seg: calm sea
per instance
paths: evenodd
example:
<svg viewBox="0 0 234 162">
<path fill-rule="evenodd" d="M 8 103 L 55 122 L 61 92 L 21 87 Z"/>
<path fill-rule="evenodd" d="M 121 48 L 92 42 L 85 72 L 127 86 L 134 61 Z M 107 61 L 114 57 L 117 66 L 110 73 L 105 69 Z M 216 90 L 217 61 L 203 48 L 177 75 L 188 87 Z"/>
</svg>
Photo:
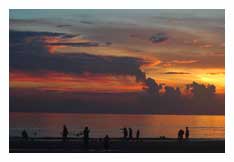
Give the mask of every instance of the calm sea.
<svg viewBox="0 0 234 162">
<path fill-rule="evenodd" d="M 190 134 L 191 138 L 224 138 L 225 128 L 225 116 L 216 116 L 194 115 L 130 115 L 96 114 L 88 114 L 66 113 L 10 113 L 10 136 L 20 136 L 23 129 L 26 129 L 31 137 L 60 137 L 61 135 L 63 125 L 66 124 L 69 131 L 69 135 L 72 137 L 76 137 L 76 134 L 82 131 L 85 126 L 89 127 L 91 131 L 90 136 L 93 137 L 103 137 L 107 134 L 111 137 L 122 137 L 122 133 L 120 129 L 124 127 L 131 127 L 135 137 L 135 132 L 138 128 L 140 131 L 141 137 L 157 137 L 161 136 L 172 137 L 177 137 L 177 133 L 178 129 L 185 129 L 186 126 L 188 126 L 190 130 Z"/>
</svg>

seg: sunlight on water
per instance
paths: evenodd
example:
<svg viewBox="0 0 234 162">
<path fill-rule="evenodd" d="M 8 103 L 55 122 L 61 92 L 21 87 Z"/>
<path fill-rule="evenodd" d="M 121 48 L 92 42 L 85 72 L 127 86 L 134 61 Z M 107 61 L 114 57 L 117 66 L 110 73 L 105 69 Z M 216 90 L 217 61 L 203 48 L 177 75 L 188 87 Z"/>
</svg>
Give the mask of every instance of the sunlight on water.
<svg viewBox="0 0 234 162">
<path fill-rule="evenodd" d="M 108 134 L 112 137 L 121 137 L 122 134 L 120 129 L 124 127 L 129 127 L 133 128 L 134 132 L 134 137 L 136 129 L 140 129 L 142 137 L 157 137 L 161 136 L 172 137 L 177 137 L 177 133 L 178 129 L 184 129 L 187 125 L 190 129 L 191 138 L 224 138 L 224 134 L 225 116 L 216 116 L 194 115 L 130 115 L 94 114 L 81 114 L 49 113 L 10 113 L 10 136 L 20 136 L 23 129 L 26 129 L 31 137 L 43 137 L 47 136 L 56 137 L 61 136 L 62 127 L 65 123 L 67 126 L 71 137 L 75 137 L 77 133 L 81 132 L 85 126 L 89 126 L 91 130 L 91 137 L 102 137 L 106 134 Z"/>
</svg>

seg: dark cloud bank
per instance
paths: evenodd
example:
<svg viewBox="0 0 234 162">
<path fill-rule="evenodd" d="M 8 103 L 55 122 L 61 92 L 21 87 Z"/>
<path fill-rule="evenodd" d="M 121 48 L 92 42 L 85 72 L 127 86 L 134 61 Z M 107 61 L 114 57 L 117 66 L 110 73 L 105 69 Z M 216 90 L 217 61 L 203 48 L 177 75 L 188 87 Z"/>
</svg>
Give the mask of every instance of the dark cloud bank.
<svg viewBox="0 0 234 162">
<path fill-rule="evenodd" d="M 65 37 L 67 35 L 56 33 L 49 33 L 27 32 L 22 32 L 10 31 L 10 70 L 22 70 L 30 72 L 51 71 L 67 73 L 78 74 L 76 75 L 86 72 L 97 74 L 125 75 L 135 76 L 138 81 L 145 79 L 145 74 L 140 70 L 140 66 L 145 63 L 142 59 L 130 57 L 123 57 L 101 56 L 93 55 L 84 53 L 64 54 L 50 54 L 47 49 L 43 43 L 40 39 L 40 37 L 45 36 L 61 36 Z M 36 40 L 32 39 L 28 42 L 26 38 L 33 38 L 36 37 Z M 84 45 L 94 45 L 87 43 Z"/>
<path fill-rule="evenodd" d="M 198 98 L 192 97 L 185 97 L 180 95 L 180 92 L 172 87 L 168 87 L 166 93 L 162 95 L 151 95 L 143 93 L 81 93 L 63 92 L 43 91 L 32 89 L 22 90 L 24 89 L 10 89 L 10 112 L 47 112 L 88 113 L 128 114 L 187 114 L 220 115 L 224 114 L 224 95 L 214 95 L 211 97 Z"/>
<path fill-rule="evenodd" d="M 82 93 L 43 91 L 32 89 L 10 89 L 10 111 L 43 112 L 68 112 L 91 113 L 120 113 L 143 114 L 151 114 L 155 113 L 168 114 L 224 114 L 224 95 L 215 95 L 215 85 L 210 85 L 206 86 L 195 82 L 191 84 L 186 85 L 186 90 L 190 92 L 191 96 L 182 96 L 179 88 L 175 88 L 157 83 L 153 78 L 146 78 L 145 74 L 139 67 L 147 62 L 138 58 L 128 57 L 100 56 L 82 53 L 68 54 L 70 55 L 59 54 L 51 55 L 39 37 L 46 36 L 51 36 L 70 37 L 72 36 L 60 33 L 34 32 L 24 32 L 10 31 L 10 70 L 20 70 L 37 74 L 39 74 L 44 71 L 51 71 L 67 73 L 78 75 L 87 72 L 98 74 L 118 75 L 135 76 L 136 80 L 145 84 L 143 91 L 139 93 L 120 93 L 116 94 L 104 93 Z M 165 93 L 161 94 L 158 92 L 164 88 Z"/>
</svg>

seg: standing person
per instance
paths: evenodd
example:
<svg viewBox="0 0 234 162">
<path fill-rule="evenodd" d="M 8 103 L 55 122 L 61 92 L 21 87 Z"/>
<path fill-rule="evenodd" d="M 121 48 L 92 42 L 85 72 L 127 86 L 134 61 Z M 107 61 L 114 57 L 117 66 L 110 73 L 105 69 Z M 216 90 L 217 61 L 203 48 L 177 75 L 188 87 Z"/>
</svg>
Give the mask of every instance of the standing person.
<svg viewBox="0 0 234 162">
<path fill-rule="evenodd" d="M 181 134 L 180 131 L 180 129 L 177 134 L 177 139 L 179 140 L 181 135 L 179 134 Z"/>
<path fill-rule="evenodd" d="M 24 140 L 28 140 L 28 134 L 25 129 L 24 131 L 23 129 L 22 133 L 22 137 Z"/>
<path fill-rule="evenodd" d="M 138 129 L 136 133 L 136 139 L 139 140 L 140 134 L 140 130 Z"/>
<path fill-rule="evenodd" d="M 69 133 L 67 128 L 65 124 L 63 127 L 62 137 L 64 142 L 65 140 L 66 142 L 67 137 Z"/>
<path fill-rule="evenodd" d="M 183 140 L 184 136 L 184 130 L 181 129 L 181 140 Z"/>
<path fill-rule="evenodd" d="M 88 127 L 85 127 L 83 131 L 84 138 L 83 136 L 84 144 L 85 148 L 88 148 L 89 139 L 89 135 L 90 131 Z"/>
<path fill-rule="evenodd" d="M 132 133 L 132 128 L 129 128 L 129 139 L 132 139 L 132 135 L 133 131 Z"/>
<path fill-rule="evenodd" d="M 188 126 L 187 128 L 186 126 L 185 138 L 188 139 L 189 139 L 189 134 L 190 136 L 189 130 Z"/>
<path fill-rule="evenodd" d="M 108 150 L 110 145 L 109 146 L 109 141 L 110 139 L 108 135 L 107 134 L 104 138 L 104 149 L 107 150 Z"/>
<path fill-rule="evenodd" d="M 183 129 L 182 132 L 182 136 L 181 134 L 182 137 L 180 138 L 184 139 L 184 135 L 185 133 Z"/>
<path fill-rule="evenodd" d="M 178 132 L 178 139 L 181 140 L 183 139 L 184 132 L 181 128 Z"/>
</svg>

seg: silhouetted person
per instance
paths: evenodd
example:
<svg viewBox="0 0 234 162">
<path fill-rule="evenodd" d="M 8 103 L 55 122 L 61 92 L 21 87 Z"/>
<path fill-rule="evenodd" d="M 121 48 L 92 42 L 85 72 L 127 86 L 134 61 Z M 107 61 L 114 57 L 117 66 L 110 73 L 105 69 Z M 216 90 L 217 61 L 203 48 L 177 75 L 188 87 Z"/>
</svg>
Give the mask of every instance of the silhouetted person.
<svg viewBox="0 0 234 162">
<path fill-rule="evenodd" d="M 190 128 L 186 127 L 185 138 L 188 139 L 189 139 L 189 129 Z"/>
<path fill-rule="evenodd" d="M 136 139 L 139 140 L 140 134 L 140 130 L 138 129 L 136 133 Z"/>
<path fill-rule="evenodd" d="M 120 130 L 123 130 L 123 138 L 126 139 L 127 139 L 128 133 L 127 128 L 124 128 Z"/>
<path fill-rule="evenodd" d="M 129 128 L 129 139 L 132 139 L 134 137 L 132 136 L 133 134 L 132 128 Z"/>
<path fill-rule="evenodd" d="M 184 130 L 181 130 L 181 139 L 185 138 L 184 137 Z"/>
<path fill-rule="evenodd" d="M 67 140 L 68 133 L 69 133 L 67 128 L 65 124 L 63 127 L 62 137 L 64 142 L 65 141 Z"/>
<path fill-rule="evenodd" d="M 108 135 L 107 134 L 104 138 L 104 149 L 107 150 L 108 150 L 110 145 L 109 142 L 110 139 Z"/>
<path fill-rule="evenodd" d="M 88 148 L 89 140 L 89 135 L 90 131 L 88 127 L 85 127 L 83 131 L 84 138 L 83 136 L 84 144 L 85 148 Z"/>
<path fill-rule="evenodd" d="M 178 132 L 178 139 L 181 140 L 183 139 L 184 132 L 181 128 Z"/>
<path fill-rule="evenodd" d="M 24 131 L 23 129 L 22 133 L 22 137 L 24 140 L 28 140 L 28 134 L 25 129 Z"/>
</svg>

